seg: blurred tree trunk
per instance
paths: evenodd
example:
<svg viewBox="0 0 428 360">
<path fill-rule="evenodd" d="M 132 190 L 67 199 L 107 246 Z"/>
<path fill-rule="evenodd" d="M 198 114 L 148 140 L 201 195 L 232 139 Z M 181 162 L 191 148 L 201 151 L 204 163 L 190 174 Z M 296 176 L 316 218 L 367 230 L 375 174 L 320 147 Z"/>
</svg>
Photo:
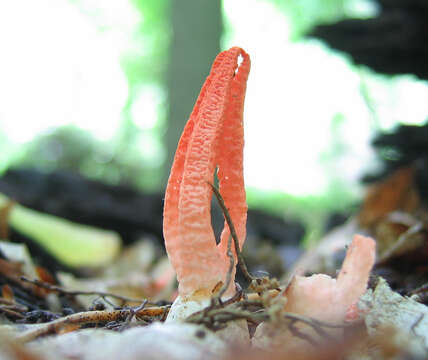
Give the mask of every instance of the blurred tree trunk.
<svg viewBox="0 0 428 360">
<path fill-rule="evenodd" d="M 209 72 L 210 67 L 215 57 L 220 50 L 220 40 L 222 29 L 221 0 L 171 0 L 172 41 L 170 51 L 170 60 L 168 78 L 168 89 L 169 103 L 168 126 L 165 139 L 165 143 L 167 150 L 167 156 L 165 164 L 165 172 L 164 185 L 167 180 L 177 144 L 182 131 L 192 109 L 203 83 Z"/>
</svg>

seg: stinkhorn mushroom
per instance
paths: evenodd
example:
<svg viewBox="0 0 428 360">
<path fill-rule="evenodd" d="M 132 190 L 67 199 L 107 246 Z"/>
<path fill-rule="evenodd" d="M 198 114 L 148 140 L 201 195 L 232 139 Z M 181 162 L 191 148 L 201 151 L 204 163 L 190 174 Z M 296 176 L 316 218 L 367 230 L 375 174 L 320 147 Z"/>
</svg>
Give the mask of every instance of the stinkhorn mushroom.
<svg viewBox="0 0 428 360">
<path fill-rule="evenodd" d="M 211 205 L 213 176 L 216 169 L 219 183 L 219 189 L 233 221 L 241 248 L 246 236 L 246 218 L 247 208 L 243 177 L 243 112 L 246 84 L 250 68 L 250 59 L 243 49 L 234 47 L 217 56 L 179 141 L 167 186 L 165 197 L 163 229 L 166 249 L 170 260 L 176 272 L 179 285 L 179 295 L 171 308 L 168 320 L 185 317 L 207 305 L 219 285 L 225 284 L 231 259 L 226 254 L 230 231 L 226 222 L 219 242 L 217 246 L 211 223 Z M 235 270 L 233 267 L 231 283 L 224 295 L 233 295 Z M 236 265 L 236 254 L 233 250 Z"/>
</svg>

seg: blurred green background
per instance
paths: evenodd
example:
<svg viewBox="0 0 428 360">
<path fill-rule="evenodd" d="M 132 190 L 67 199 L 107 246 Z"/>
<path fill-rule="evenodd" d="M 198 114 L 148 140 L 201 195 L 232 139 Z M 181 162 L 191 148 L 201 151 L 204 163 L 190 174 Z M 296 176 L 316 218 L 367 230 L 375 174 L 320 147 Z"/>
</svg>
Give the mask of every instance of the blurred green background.
<svg viewBox="0 0 428 360">
<path fill-rule="evenodd" d="M 17 0 L 0 3 L 0 43 L 2 47 L 0 62 L 0 172 L 12 166 L 30 166 L 45 170 L 68 169 L 113 184 L 129 184 L 147 191 L 163 191 L 178 139 L 216 53 L 233 45 L 242 46 L 252 57 L 252 68 L 249 80 L 244 118 L 246 135 L 245 172 L 249 204 L 273 211 L 301 216 L 309 223 L 327 211 L 344 211 L 361 195 L 360 176 L 378 166 L 369 142 L 375 131 L 392 129 L 398 123 L 421 124 L 428 116 L 428 84 L 411 75 L 389 76 L 377 74 L 365 67 L 355 66 L 347 55 L 332 50 L 320 41 L 305 36 L 314 26 L 347 18 L 364 18 L 375 16 L 379 10 L 375 2 L 365 0 L 56 0 Z"/>
</svg>

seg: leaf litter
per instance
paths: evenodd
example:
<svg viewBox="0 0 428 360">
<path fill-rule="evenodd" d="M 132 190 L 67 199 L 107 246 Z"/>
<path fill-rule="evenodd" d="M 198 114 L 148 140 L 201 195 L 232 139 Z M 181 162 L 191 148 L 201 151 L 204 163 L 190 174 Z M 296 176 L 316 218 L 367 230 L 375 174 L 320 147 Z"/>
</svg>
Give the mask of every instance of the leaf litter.
<svg viewBox="0 0 428 360">
<path fill-rule="evenodd" d="M 255 277 L 247 270 L 250 283 L 246 289 L 238 289 L 237 293 L 227 301 L 221 301 L 221 288 L 206 308 L 188 317 L 183 323 L 161 327 L 175 293 L 174 278 L 170 275 L 170 281 L 157 281 L 171 270 L 155 273 L 156 265 L 151 267 L 146 264 L 154 261 L 155 251 L 144 266 L 147 279 L 139 282 L 140 292 L 130 291 L 124 286 L 114 293 L 107 292 L 113 282 L 101 276 L 91 279 L 75 279 L 74 288 L 70 289 L 73 283 L 70 279 L 67 287 L 55 281 L 62 276 L 46 276 L 47 271 L 37 270 L 24 246 L 3 242 L 0 247 L 4 258 L 0 260 L 0 271 L 3 283 L 0 304 L 3 321 L 1 355 L 6 359 L 42 358 L 70 359 L 77 354 L 83 359 L 97 358 L 95 352 L 104 358 L 130 359 L 142 355 L 146 358 L 160 358 L 162 354 L 170 358 L 224 358 L 228 356 L 262 358 L 268 353 L 280 359 L 286 349 L 294 358 L 317 359 L 332 357 L 333 346 L 335 359 L 345 355 L 351 358 L 397 358 L 403 354 L 423 356 L 427 345 L 427 307 L 413 298 L 400 295 L 390 289 L 385 280 L 375 275 L 369 290 L 361 297 L 358 307 L 361 314 L 358 322 L 351 324 L 335 324 L 284 311 L 285 293 L 290 284 L 268 277 Z M 255 347 L 249 356 L 247 347 L 236 348 L 217 337 L 216 333 L 225 327 L 227 323 L 236 320 L 246 321 L 253 339 L 257 327 L 262 323 L 276 324 L 267 337 L 275 338 L 278 333 L 287 334 L 293 346 L 282 349 L 272 342 L 272 349 Z M 114 268 L 124 261 L 120 258 L 105 270 L 107 274 L 121 273 L 120 268 Z M 128 297 L 130 293 L 146 294 L 151 296 L 135 298 Z M 124 341 L 132 346 L 124 352 L 119 351 Z M 239 266 L 245 265 L 238 248 Z M 155 300 L 157 293 L 163 293 L 163 299 Z M 149 352 L 146 347 L 149 339 L 152 345 Z M 222 196 L 213 190 L 220 203 Z M 167 342 L 174 351 L 165 350 Z M 423 294 L 426 289 L 412 289 Z M 93 289 L 88 291 L 85 281 Z M 227 220 L 227 209 L 222 207 Z M 158 277 L 150 279 L 150 273 Z M 129 262 L 125 262 L 128 267 L 133 267 Z M 79 301 L 88 298 L 92 301 Z M 125 275 L 123 282 L 128 282 Z"/>
</svg>

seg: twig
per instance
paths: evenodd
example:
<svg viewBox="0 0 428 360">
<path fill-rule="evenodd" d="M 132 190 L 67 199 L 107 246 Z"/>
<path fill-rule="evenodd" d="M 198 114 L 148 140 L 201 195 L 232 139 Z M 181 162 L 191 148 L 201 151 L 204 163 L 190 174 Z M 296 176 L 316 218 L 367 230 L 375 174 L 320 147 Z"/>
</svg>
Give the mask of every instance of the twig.
<svg viewBox="0 0 428 360">
<path fill-rule="evenodd" d="M 42 325 L 35 329 L 29 330 L 18 336 L 18 340 L 24 342 L 28 342 L 42 336 L 57 333 L 62 329 L 70 325 L 81 325 L 89 323 L 107 323 L 113 321 L 126 320 L 131 313 L 131 309 L 121 309 L 123 310 L 100 311 L 92 311 L 73 314 Z M 136 312 L 134 308 L 134 316 L 138 317 L 145 316 L 150 316 L 152 317 L 165 315 L 163 314 L 169 311 L 170 306 L 143 308 L 140 305 L 139 308 Z"/>
<path fill-rule="evenodd" d="M 237 320 L 244 319 L 253 323 L 258 323 L 271 320 L 269 312 L 260 301 L 241 301 L 230 305 L 221 307 L 220 305 L 215 306 L 211 306 L 199 312 L 193 314 L 186 319 L 186 322 L 201 324 L 214 331 L 218 331 L 226 326 L 227 322 Z M 284 313 L 282 318 L 289 320 L 288 327 L 293 334 L 315 345 L 316 341 L 296 328 L 293 324 L 300 322 L 312 327 L 319 336 L 332 341 L 331 335 L 324 328 L 343 328 L 349 326 L 347 325 L 326 323 L 312 318 L 292 313 Z"/>
<path fill-rule="evenodd" d="M 409 295 L 414 295 L 426 292 L 428 292 L 428 283 L 426 283 L 421 286 L 411 291 Z"/>
<path fill-rule="evenodd" d="M 0 298 L 0 306 L 2 305 L 6 305 L 13 306 L 17 311 L 22 312 L 26 312 L 28 311 L 28 307 L 24 305 L 19 304 L 14 301 L 3 298 Z"/>
<path fill-rule="evenodd" d="M 48 283 L 35 279 L 31 280 L 23 276 L 20 277 L 22 281 L 30 283 L 39 287 L 47 289 L 58 293 L 64 295 L 72 296 L 81 295 L 97 295 L 102 298 L 109 297 L 115 298 L 124 302 L 131 302 L 140 303 L 145 300 L 140 299 L 136 299 L 114 294 L 106 292 L 98 291 L 71 290 L 67 290 L 58 286 L 52 285 Z M 148 303 L 151 305 L 153 303 Z"/>
<path fill-rule="evenodd" d="M 381 254 L 376 262 L 376 266 L 382 265 L 383 264 L 389 260 L 396 252 L 410 237 L 411 236 L 419 232 L 423 229 L 423 225 L 420 221 L 412 226 L 398 237 L 397 241 L 384 252 Z"/>
<path fill-rule="evenodd" d="M 186 322 L 198 324 L 201 324 L 214 331 L 224 328 L 229 321 L 244 319 L 253 321 L 260 322 L 267 319 L 264 313 L 257 314 L 259 313 L 251 312 L 246 310 L 242 310 L 234 306 L 229 306 L 220 308 L 219 307 L 211 308 L 208 311 L 204 310 L 193 314 L 186 319 Z"/>
<path fill-rule="evenodd" d="M 223 306 L 226 306 L 237 302 L 241 300 L 243 297 L 244 292 L 243 292 L 242 288 L 239 288 L 237 287 L 235 294 L 230 298 L 224 301 L 222 301 Z"/>
<path fill-rule="evenodd" d="M 254 278 L 248 271 L 248 270 L 239 247 L 239 242 L 234 225 L 224 201 L 218 189 L 211 183 L 207 182 L 210 186 L 223 212 L 226 221 L 229 227 L 230 233 L 234 241 L 234 245 L 236 254 L 237 255 L 238 263 L 243 274 L 247 281 L 252 282 Z"/>
<path fill-rule="evenodd" d="M 265 290 L 264 294 L 269 294 L 267 295 L 271 298 L 276 298 L 281 294 L 282 290 L 280 291 L 276 289 L 271 289 L 266 291 Z M 261 299 L 261 297 L 259 293 L 250 293 L 246 294 L 247 299 L 251 301 L 260 301 Z"/>
<path fill-rule="evenodd" d="M 4 314 L 20 319 L 26 318 L 25 317 L 22 313 L 18 312 L 20 310 L 13 305 L 0 305 L 0 313 L 6 313 Z"/>
<path fill-rule="evenodd" d="M 316 319 L 293 313 L 289 313 L 287 312 L 284 314 L 285 318 L 286 318 L 299 321 L 311 326 L 311 327 L 316 328 L 345 328 L 350 326 L 351 325 L 341 324 L 333 324 L 326 322 L 321 321 Z"/>
<path fill-rule="evenodd" d="M 295 325 L 295 323 L 298 321 L 294 319 L 289 322 L 288 327 L 292 335 L 293 335 L 307 341 L 308 342 L 313 346 L 316 347 L 318 344 L 319 343 L 310 336 L 299 330 Z"/>
<path fill-rule="evenodd" d="M 139 312 L 143 310 L 148 302 L 148 301 L 146 298 L 141 305 L 135 308 L 131 308 L 129 309 L 129 313 L 124 322 L 121 326 L 120 325 L 119 331 L 122 331 L 129 327 L 130 324 L 132 320 L 136 315 Z"/>
<path fill-rule="evenodd" d="M 282 289 L 281 290 L 278 294 L 277 296 L 278 298 L 284 296 L 286 292 L 290 286 L 294 279 L 296 275 L 296 271 L 292 271 L 288 276 L 288 277 L 285 283 L 282 285 L 281 286 Z"/>
<path fill-rule="evenodd" d="M 227 247 L 227 251 L 226 253 L 230 260 L 230 263 L 228 271 L 226 275 L 226 279 L 225 282 L 216 296 L 221 303 L 221 298 L 229 287 L 231 282 L 233 270 L 235 265 L 233 254 L 231 250 L 231 246 L 232 238 L 233 237 L 229 236 L 228 241 Z"/>
</svg>

